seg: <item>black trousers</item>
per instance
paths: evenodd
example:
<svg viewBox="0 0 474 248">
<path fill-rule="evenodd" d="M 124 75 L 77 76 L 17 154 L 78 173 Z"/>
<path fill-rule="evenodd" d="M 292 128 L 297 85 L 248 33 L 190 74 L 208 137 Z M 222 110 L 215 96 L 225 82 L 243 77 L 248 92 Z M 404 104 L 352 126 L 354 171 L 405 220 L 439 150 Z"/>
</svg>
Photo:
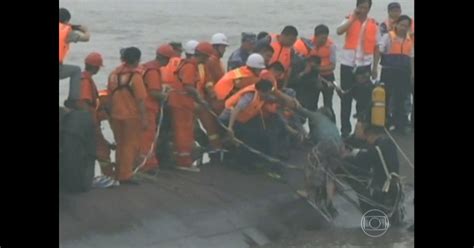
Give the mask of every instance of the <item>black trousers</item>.
<svg viewBox="0 0 474 248">
<path fill-rule="evenodd" d="M 386 101 L 386 106 L 387 120 L 397 128 L 404 128 L 410 124 L 409 119 L 409 114 L 411 110 L 411 101 L 410 96 L 412 91 L 411 82 L 411 74 L 410 70 L 405 70 L 393 68 L 382 68 L 381 76 L 381 80 L 385 83 Z"/>
<path fill-rule="evenodd" d="M 354 73 L 353 72 L 354 67 L 347 66 L 341 64 L 340 70 L 341 80 L 341 87 L 343 91 L 351 90 L 346 94 L 342 95 L 341 100 L 341 135 L 348 135 L 352 132 L 352 127 L 350 121 L 352 107 L 352 103 L 353 99 L 356 100 L 356 107 L 357 115 L 366 112 L 370 108 L 371 102 L 371 95 L 373 87 L 371 84 L 360 84 L 356 82 Z M 367 66 L 370 70 L 370 65 Z"/>
</svg>

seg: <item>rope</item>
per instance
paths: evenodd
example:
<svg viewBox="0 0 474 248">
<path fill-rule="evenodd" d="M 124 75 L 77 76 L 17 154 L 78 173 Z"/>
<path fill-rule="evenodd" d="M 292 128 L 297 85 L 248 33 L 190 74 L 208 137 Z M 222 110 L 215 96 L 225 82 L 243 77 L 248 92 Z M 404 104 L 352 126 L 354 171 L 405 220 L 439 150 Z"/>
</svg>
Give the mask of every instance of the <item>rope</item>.
<svg viewBox="0 0 474 248">
<path fill-rule="evenodd" d="M 135 169 L 133 172 L 133 175 L 135 175 L 146 163 L 152 156 L 154 151 L 155 145 L 155 144 L 157 141 L 160 133 L 161 125 L 163 120 L 164 110 L 164 105 L 166 101 L 167 100 L 161 100 L 160 103 L 160 112 L 159 121 L 157 125 L 157 130 L 153 141 L 147 154 L 142 161 Z M 164 89 L 164 93 L 169 92 Z"/>
<path fill-rule="evenodd" d="M 414 165 L 413 164 L 405 153 L 401 148 L 393 137 L 385 127 L 384 129 L 388 136 L 394 143 L 398 150 L 402 155 L 408 163 L 409 166 L 413 169 L 414 169 Z"/>
</svg>

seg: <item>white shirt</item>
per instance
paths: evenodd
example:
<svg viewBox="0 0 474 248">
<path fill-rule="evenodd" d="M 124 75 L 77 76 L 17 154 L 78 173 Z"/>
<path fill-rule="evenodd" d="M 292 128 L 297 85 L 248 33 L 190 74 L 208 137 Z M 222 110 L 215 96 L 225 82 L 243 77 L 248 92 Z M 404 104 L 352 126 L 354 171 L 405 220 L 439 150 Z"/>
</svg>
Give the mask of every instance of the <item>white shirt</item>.
<svg viewBox="0 0 474 248">
<path fill-rule="evenodd" d="M 391 48 L 391 41 L 390 34 L 388 33 L 384 35 L 383 35 L 379 43 L 379 48 L 380 52 L 385 54 L 389 53 L 389 49 Z M 414 45 L 411 50 L 410 57 L 413 58 L 414 56 Z M 403 42 L 401 41 L 405 40 L 397 36 L 396 38 L 399 42 Z"/>
<path fill-rule="evenodd" d="M 363 49 L 362 43 L 362 39 L 365 35 L 359 35 L 359 40 L 357 48 L 355 50 L 351 49 L 346 49 L 342 48 L 341 55 L 341 64 L 352 67 L 357 66 L 364 66 L 371 65 L 373 62 L 373 54 L 364 54 Z M 376 40 L 376 44 L 378 44 L 380 40 L 380 33 L 378 27 L 377 29 Z M 366 20 L 362 25 L 360 32 L 364 31 L 367 24 L 367 18 Z M 350 20 L 346 18 L 343 21 L 339 26 L 339 27 L 345 24 Z"/>
</svg>

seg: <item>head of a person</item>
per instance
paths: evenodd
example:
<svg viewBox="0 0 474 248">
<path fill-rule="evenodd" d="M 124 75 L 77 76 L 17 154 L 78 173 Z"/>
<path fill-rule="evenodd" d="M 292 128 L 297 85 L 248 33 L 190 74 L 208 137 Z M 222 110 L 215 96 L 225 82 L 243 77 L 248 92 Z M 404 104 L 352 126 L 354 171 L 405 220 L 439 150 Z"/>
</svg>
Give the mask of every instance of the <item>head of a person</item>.
<svg viewBox="0 0 474 248">
<path fill-rule="evenodd" d="M 312 71 L 319 71 L 320 69 L 321 61 L 321 57 L 320 57 L 314 53 L 310 53 L 309 57 L 306 59 L 307 63 L 311 68 Z"/>
<path fill-rule="evenodd" d="M 255 49 L 256 41 L 257 43 L 257 38 L 256 34 L 252 33 L 243 32 L 241 35 L 241 48 L 247 52 L 250 53 Z"/>
<path fill-rule="evenodd" d="M 325 44 L 328 38 L 329 33 L 329 29 L 326 25 L 323 24 L 317 25 L 314 30 L 314 36 L 316 43 L 320 46 Z"/>
<path fill-rule="evenodd" d="M 401 15 L 395 22 L 395 30 L 403 35 L 407 34 L 411 27 L 412 21 L 410 17 L 406 15 Z"/>
<path fill-rule="evenodd" d="M 181 55 L 183 51 L 183 47 L 181 42 L 172 41 L 172 42 L 169 43 L 169 44 L 173 49 L 178 56 L 182 56 Z"/>
<path fill-rule="evenodd" d="M 102 66 L 103 66 L 103 61 L 102 57 L 99 53 L 95 52 L 93 52 L 89 54 L 88 55 L 85 59 L 84 64 L 85 62 L 85 70 L 92 74 L 93 75 L 97 74 Z"/>
<path fill-rule="evenodd" d="M 357 139 L 365 141 L 372 145 L 375 140 L 377 140 L 375 138 L 380 136 L 384 134 L 384 127 L 380 127 L 378 126 L 372 125 L 368 119 L 364 117 L 365 118 L 359 118 L 356 124 L 355 131 L 355 136 Z"/>
<path fill-rule="evenodd" d="M 60 8 L 59 11 L 59 22 L 64 24 L 68 24 L 71 18 L 71 15 L 69 11 L 65 8 Z"/>
<path fill-rule="evenodd" d="M 258 76 L 262 70 L 266 68 L 265 62 L 263 57 L 259 54 L 257 53 L 253 53 L 247 58 L 246 65 L 250 70 L 254 72 L 254 74 Z"/>
<path fill-rule="evenodd" d="M 208 42 L 201 42 L 196 46 L 195 51 L 195 57 L 199 64 L 200 63 L 205 63 L 208 61 L 209 57 L 213 55 L 214 53 L 214 49 L 212 44 Z"/>
<path fill-rule="evenodd" d="M 388 14 L 390 19 L 395 20 L 396 20 L 400 17 L 401 13 L 402 12 L 400 3 L 396 2 L 392 2 L 390 3 L 389 3 L 387 8 L 388 10 Z"/>
<path fill-rule="evenodd" d="M 269 71 L 271 72 L 277 81 L 283 80 L 285 71 L 284 67 L 282 63 L 278 61 L 276 61 L 268 66 Z"/>
<path fill-rule="evenodd" d="M 211 43 L 215 50 L 221 58 L 222 58 L 225 52 L 228 45 L 229 45 L 227 37 L 222 33 L 215 33 L 211 38 Z"/>
<path fill-rule="evenodd" d="M 190 40 L 186 42 L 183 47 L 185 52 L 186 58 L 190 58 L 194 56 L 195 55 L 195 51 L 196 47 L 199 43 L 198 41 L 194 40 Z"/>
<path fill-rule="evenodd" d="M 273 57 L 274 51 L 273 47 L 271 45 L 264 43 L 260 44 L 259 43 L 256 47 L 255 52 L 260 54 L 264 59 L 265 63 L 265 65 L 268 65 L 272 57 Z"/>
<path fill-rule="evenodd" d="M 141 57 L 141 50 L 135 47 L 127 47 L 123 52 L 123 62 L 130 66 L 135 67 L 139 65 Z"/>
<path fill-rule="evenodd" d="M 169 62 L 170 58 L 179 56 L 177 52 L 174 50 L 172 46 L 168 44 L 164 44 L 164 45 L 159 46 L 156 51 L 156 60 L 163 66 L 167 65 Z"/>
<path fill-rule="evenodd" d="M 356 8 L 358 12 L 361 17 L 366 17 L 368 14 L 371 8 L 372 4 L 372 0 L 356 0 Z"/>
<path fill-rule="evenodd" d="M 264 100 L 267 100 L 272 99 L 273 85 L 271 81 L 270 80 L 262 79 L 255 84 L 255 88 L 260 97 Z"/>
<path fill-rule="evenodd" d="M 355 79 L 357 83 L 364 84 L 370 81 L 370 68 L 366 67 L 358 67 L 355 72 Z"/>
<path fill-rule="evenodd" d="M 267 33 L 269 32 L 262 31 L 260 32 L 259 32 L 257 36 L 257 40 L 260 40 L 265 38 L 270 35 Z"/>
<path fill-rule="evenodd" d="M 289 47 L 293 46 L 297 39 L 298 33 L 297 29 L 293 26 L 289 25 L 284 27 L 280 35 L 280 39 L 279 40 L 282 46 Z"/>
</svg>

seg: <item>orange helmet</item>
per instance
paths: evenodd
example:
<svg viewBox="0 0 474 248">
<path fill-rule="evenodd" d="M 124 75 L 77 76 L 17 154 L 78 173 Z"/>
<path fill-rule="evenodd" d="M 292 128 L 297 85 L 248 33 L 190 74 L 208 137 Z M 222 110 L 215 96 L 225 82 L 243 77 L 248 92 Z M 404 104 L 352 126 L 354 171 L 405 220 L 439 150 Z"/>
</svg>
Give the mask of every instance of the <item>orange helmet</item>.
<svg viewBox="0 0 474 248">
<path fill-rule="evenodd" d="M 214 49 L 212 45 L 208 42 L 201 42 L 196 46 L 195 51 L 196 53 L 200 53 L 205 55 L 210 56 L 214 54 Z"/>
<path fill-rule="evenodd" d="M 166 44 L 159 46 L 157 50 L 156 49 L 156 54 L 167 58 L 176 57 L 178 56 L 171 45 L 167 44 Z"/>
<path fill-rule="evenodd" d="M 95 52 L 91 52 L 85 59 L 85 64 L 90 64 L 88 65 L 100 67 L 103 66 L 103 61 L 102 57 L 99 53 Z"/>
</svg>

